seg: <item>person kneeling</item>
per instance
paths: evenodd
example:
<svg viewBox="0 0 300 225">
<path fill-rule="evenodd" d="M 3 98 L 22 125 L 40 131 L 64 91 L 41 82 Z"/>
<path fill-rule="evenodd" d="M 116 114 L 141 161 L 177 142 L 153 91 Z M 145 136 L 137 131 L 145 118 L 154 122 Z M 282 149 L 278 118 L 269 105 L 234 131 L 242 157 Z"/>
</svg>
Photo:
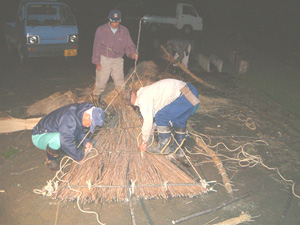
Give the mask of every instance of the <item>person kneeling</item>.
<svg viewBox="0 0 300 225">
<path fill-rule="evenodd" d="M 88 138 L 85 138 L 86 134 L 86 128 L 89 128 L 90 132 L 93 133 L 96 126 L 102 126 L 105 118 L 105 113 L 101 108 L 95 107 L 89 103 L 74 103 L 60 108 L 43 117 L 33 129 L 32 134 L 32 139 L 33 143 L 38 149 L 46 151 L 47 158 L 46 163 L 50 170 L 56 171 L 59 170 L 59 163 L 64 154 L 69 156 L 76 161 L 84 161 L 86 153 L 94 146 Z M 77 147 L 76 142 L 82 143 L 85 148 L 83 151 Z"/>
</svg>

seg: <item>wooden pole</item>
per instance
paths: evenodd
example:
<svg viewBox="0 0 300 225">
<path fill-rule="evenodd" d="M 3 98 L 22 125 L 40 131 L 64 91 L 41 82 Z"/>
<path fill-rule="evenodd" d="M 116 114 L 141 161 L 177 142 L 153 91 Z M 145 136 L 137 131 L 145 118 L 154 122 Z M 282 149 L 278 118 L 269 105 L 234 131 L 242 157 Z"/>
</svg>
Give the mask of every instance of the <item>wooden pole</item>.
<svg viewBox="0 0 300 225">
<path fill-rule="evenodd" d="M 199 216 L 213 212 L 214 212 L 226 206 L 238 201 L 247 197 L 253 193 L 255 191 L 253 190 L 252 190 L 247 193 L 243 195 L 238 197 L 232 198 L 222 203 L 218 206 L 214 208 L 213 208 L 203 211 L 196 213 L 193 214 L 185 217 L 183 217 L 177 220 L 173 220 L 172 223 L 173 224 L 177 224 L 182 222 L 193 218 Z"/>
<path fill-rule="evenodd" d="M 198 77 L 182 64 L 179 62 L 177 62 L 176 65 L 178 65 L 183 71 L 189 75 L 198 82 L 205 86 L 210 87 L 208 88 L 216 89 L 216 87 L 204 81 L 200 78 Z M 174 61 L 173 57 L 171 57 L 169 53 L 163 45 L 160 46 L 161 48 L 167 56 L 167 60 L 171 63 L 168 66 Z"/>
</svg>

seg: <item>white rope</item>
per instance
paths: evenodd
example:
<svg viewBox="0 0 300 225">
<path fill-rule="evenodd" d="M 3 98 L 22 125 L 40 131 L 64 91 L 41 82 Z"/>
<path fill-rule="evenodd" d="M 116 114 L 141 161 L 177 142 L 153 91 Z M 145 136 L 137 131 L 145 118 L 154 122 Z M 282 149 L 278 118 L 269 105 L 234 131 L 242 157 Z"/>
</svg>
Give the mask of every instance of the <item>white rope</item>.
<svg viewBox="0 0 300 225">
<path fill-rule="evenodd" d="M 56 193 L 58 188 L 58 181 L 49 180 L 48 182 L 47 180 L 47 185 L 42 188 L 41 190 L 37 189 L 34 189 L 33 191 L 34 193 L 49 197 Z"/>
<path fill-rule="evenodd" d="M 47 185 L 42 188 L 41 190 L 37 189 L 34 189 L 33 192 L 37 194 L 40 194 L 44 196 L 50 197 L 57 192 L 58 188 L 58 181 L 62 182 L 67 183 L 68 187 L 72 190 L 79 193 L 81 194 L 77 197 L 77 205 L 80 211 L 84 213 L 95 214 L 96 214 L 96 218 L 98 223 L 102 225 L 106 225 L 105 224 L 100 222 L 98 213 L 93 211 L 88 211 L 81 209 L 79 202 L 82 192 L 78 190 L 71 188 L 70 184 L 68 180 L 64 180 L 61 178 L 65 176 L 65 174 L 62 170 L 73 163 L 80 164 L 82 164 L 91 159 L 96 157 L 99 153 L 98 153 L 97 149 L 92 148 L 89 152 L 94 151 L 96 154 L 92 156 L 87 158 L 82 162 L 78 162 L 74 160 L 70 157 L 68 156 L 64 156 L 61 161 L 60 164 L 60 169 L 56 173 L 52 180 L 47 181 Z M 92 186 L 91 181 L 90 180 L 85 182 L 87 183 L 89 190 L 93 187 Z M 63 161 L 64 159 L 67 159 L 64 164 Z M 68 164 L 69 161 L 73 161 L 72 162 Z M 59 174 L 62 174 L 60 178 Z"/>
</svg>

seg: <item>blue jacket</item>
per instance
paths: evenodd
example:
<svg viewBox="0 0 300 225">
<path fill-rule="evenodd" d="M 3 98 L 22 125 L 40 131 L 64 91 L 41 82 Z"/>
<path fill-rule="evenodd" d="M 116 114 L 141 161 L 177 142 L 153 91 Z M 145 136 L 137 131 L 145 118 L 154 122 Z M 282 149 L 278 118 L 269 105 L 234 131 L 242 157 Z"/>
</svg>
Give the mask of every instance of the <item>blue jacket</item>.
<svg viewBox="0 0 300 225">
<path fill-rule="evenodd" d="M 58 132 L 60 135 L 60 139 L 61 149 L 72 158 L 77 161 L 82 160 L 84 156 L 84 152 L 77 148 L 76 140 L 79 144 L 81 142 L 86 134 L 85 129 L 82 124 L 82 119 L 84 111 L 89 109 L 94 106 L 89 103 L 75 103 L 60 108 L 43 117 L 39 122 L 33 129 L 33 135 L 38 134 L 49 132 Z M 90 142 L 90 140 L 86 138 L 83 142 L 83 146 L 85 146 L 87 142 Z"/>
</svg>

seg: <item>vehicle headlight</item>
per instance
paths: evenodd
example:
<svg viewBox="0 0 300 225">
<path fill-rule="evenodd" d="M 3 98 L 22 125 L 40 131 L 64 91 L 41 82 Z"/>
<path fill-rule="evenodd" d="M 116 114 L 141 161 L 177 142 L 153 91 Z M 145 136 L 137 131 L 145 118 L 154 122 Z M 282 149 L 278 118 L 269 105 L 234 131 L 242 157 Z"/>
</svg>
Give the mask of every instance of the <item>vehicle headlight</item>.
<svg viewBox="0 0 300 225">
<path fill-rule="evenodd" d="M 31 36 L 27 36 L 27 43 L 30 44 L 38 44 L 39 42 L 39 36 L 35 35 L 29 35 Z"/>
<path fill-rule="evenodd" d="M 78 42 L 78 35 L 74 34 L 70 35 L 68 37 L 68 42 L 69 42 L 73 43 Z"/>
</svg>

